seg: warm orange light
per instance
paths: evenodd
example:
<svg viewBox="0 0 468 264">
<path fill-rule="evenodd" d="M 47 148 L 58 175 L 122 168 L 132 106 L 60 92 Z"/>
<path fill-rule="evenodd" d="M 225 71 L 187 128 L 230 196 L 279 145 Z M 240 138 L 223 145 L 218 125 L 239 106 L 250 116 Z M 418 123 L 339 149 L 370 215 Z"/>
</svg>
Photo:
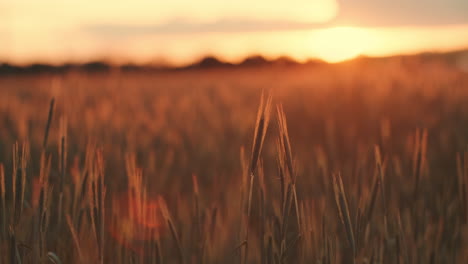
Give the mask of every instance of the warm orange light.
<svg viewBox="0 0 468 264">
<path fill-rule="evenodd" d="M 381 56 L 428 51 L 444 51 L 466 48 L 468 44 L 468 24 L 377 26 L 370 24 L 362 27 L 328 24 L 339 12 L 339 0 L 296 0 L 288 2 L 261 0 L 255 2 L 243 0 L 228 3 L 214 0 L 202 0 L 193 5 L 187 5 L 185 0 L 161 1 L 142 0 L 128 1 L 70 1 L 46 0 L 34 3 L 24 0 L 8 0 L 0 3 L 0 61 L 24 64 L 39 62 L 52 63 L 83 62 L 99 59 L 107 59 L 119 63 L 149 63 L 162 58 L 174 65 L 184 65 L 206 55 L 214 55 L 232 62 L 240 61 L 247 56 L 257 54 L 272 58 L 284 55 L 303 61 L 313 57 L 332 62 L 346 60 L 359 55 Z"/>
<path fill-rule="evenodd" d="M 372 32 L 363 28 L 351 27 L 337 27 L 333 28 L 330 28 L 319 30 L 313 34 L 313 39 L 309 39 L 308 43 L 310 43 L 315 53 L 319 54 L 321 58 L 329 62 L 337 62 L 353 58 L 367 51 L 373 44 L 373 37 Z"/>
</svg>

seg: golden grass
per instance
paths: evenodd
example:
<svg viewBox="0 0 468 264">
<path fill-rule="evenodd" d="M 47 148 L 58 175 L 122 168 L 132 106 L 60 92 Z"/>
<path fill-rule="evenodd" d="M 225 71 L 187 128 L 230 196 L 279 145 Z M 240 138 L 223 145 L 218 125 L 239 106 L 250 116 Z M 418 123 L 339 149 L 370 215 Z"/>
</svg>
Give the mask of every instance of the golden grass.
<svg viewBox="0 0 468 264">
<path fill-rule="evenodd" d="M 384 62 L 358 62 L 331 66 L 182 72 L 161 74 L 117 73 L 90 75 L 75 73 L 59 76 L 43 76 L 1 77 L 0 82 L 0 263 L 314 263 L 464 263 L 468 261 L 467 239 L 468 109 L 467 74 L 440 63 L 390 59 Z M 50 82 L 56 78 L 61 78 L 60 90 L 50 90 Z"/>
</svg>

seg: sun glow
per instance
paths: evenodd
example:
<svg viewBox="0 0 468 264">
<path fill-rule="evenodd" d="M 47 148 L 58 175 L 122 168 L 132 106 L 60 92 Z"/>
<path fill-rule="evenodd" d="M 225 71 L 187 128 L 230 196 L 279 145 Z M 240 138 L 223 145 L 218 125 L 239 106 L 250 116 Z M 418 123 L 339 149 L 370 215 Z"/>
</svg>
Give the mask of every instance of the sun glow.
<svg viewBox="0 0 468 264">
<path fill-rule="evenodd" d="M 314 50 L 323 59 L 329 62 L 337 62 L 353 58 L 367 51 L 373 44 L 373 36 L 371 31 L 362 28 L 348 27 L 337 27 L 320 30 L 314 33 L 313 39 L 309 39 L 308 43 L 311 42 Z"/>
</svg>

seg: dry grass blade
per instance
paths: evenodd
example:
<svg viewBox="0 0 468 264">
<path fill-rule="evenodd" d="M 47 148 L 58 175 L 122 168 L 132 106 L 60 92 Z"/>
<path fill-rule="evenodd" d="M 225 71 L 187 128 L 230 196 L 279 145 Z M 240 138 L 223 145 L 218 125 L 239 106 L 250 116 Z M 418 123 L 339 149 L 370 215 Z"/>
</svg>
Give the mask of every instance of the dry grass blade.
<svg viewBox="0 0 468 264">
<path fill-rule="evenodd" d="M 0 163 L 0 195 L 2 210 L 2 232 L 0 233 L 5 234 L 6 232 L 6 214 L 7 214 L 6 210 L 6 206 L 5 185 L 5 179 L 4 168 L 3 164 Z"/>
<path fill-rule="evenodd" d="M 405 259 L 404 263 L 410 263 L 408 255 L 408 249 L 406 239 L 406 234 L 405 234 L 401 220 L 400 212 L 397 212 L 396 220 L 398 229 L 399 240 L 400 253 L 403 257 L 404 261 Z"/>
<path fill-rule="evenodd" d="M 355 229 L 355 235 L 356 251 L 358 251 L 360 249 L 361 243 L 362 225 L 363 221 L 363 215 L 364 213 L 362 207 L 363 209 L 362 203 L 363 205 L 362 199 L 360 199 L 357 210 L 355 224 L 354 231 Z"/>
<path fill-rule="evenodd" d="M 286 233 L 286 232 L 289 216 L 292 200 L 292 184 L 288 184 L 285 201 L 283 205 L 282 216 L 282 223 L 281 232 L 283 240 L 284 240 Z"/>
<path fill-rule="evenodd" d="M 181 244 L 177 231 L 174 226 L 172 221 L 169 219 L 167 219 L 167 222 L 169 226 L 171 233 L 176 243 L 179 259 L 179 263 L 183 264 L 184 262 L 184 257 Z"/>
<path fill-rule="evenodd" d="M 460 207 L 462 214 L 461 213 L 461 218 L 464 223 L 466 223 L 468 219 L 468 196 L 466 179 L 468 172 L 468 152 L 466 151 L 465 151 L 462 159 L 460 156 L 460 153 L 457 153 L 457 180 L 458 192 L 458 196 Z"/>
<path fill-rule="evenodd" d="M 297 235 L 294 239 L 293 241 L 289 242 L 285 249 L 281 257 L 282 259 L 282 261 L 284 261 L 288 255 L 288 254 L 297 243 L 299 243 L 300 239 L 301 239 L 301 235 Z"/>
<path fill-rule="evenodd" d="M 279 157 L 276 158 L 277 168 L 277 172 L 279 176 L 280 184 L 281 200 L 281 204 L 284 204 L 285 200 L 286 192 L 286 183 L 284 175 L 284 168 L 282 162 L 284 161 Z M 277 147 L 278 146 L 281 144 L 277 143 Z"/>
<path fill-rule="evenodd" d="M 16 218 L 17 207 L 17 203 L 16 202 L 18 198 L 18 192 L 19 194 L 18 188 L 19 190 L 18 185 L 17 181 L 19 156 L 18 153 L 18 144 L 16 141 L 13 147 L 12 153 L 13 159 L 13 169 L 11 177 L 12 183 L 11 188 L 12 194 L 11 199 L 12 197 L 12 201 L 10 209 L 12 213 L 10 217 L 10 223 L 14 223 Z"/>
<path fill-rule="evenodd" d="M 238 250 L 245 245 L 246 245 L 247 241 L 242 241 L 241 243 L 234 248 L 234 253 L 238 252 L 236 251 Z"/>
<path fill-rule="evenodd" d="M 60 120 L 60 146 L 59 144 L 60 150 L 59 148 L 60 164 L 59 168 L 60 170 L 60 191 L 62 194 L 65 181 L 65 175 L 67 164 L 67 140 L 66 142 L 67 136 L 66 138 L 67 132 L 67 121 L 66 117 L 62 117 Z"/>
<path fill-rule="evenodd" d="M 92 182 L 94 187 L 93 194 L 94 192 L 94 211 L 96 222 L 95 221 L 96 228 L 96 232 L 97 241 L 99 249 L 99 254 L 100 262 L 103 263 L 104 253 L 104 243 L 105 213 L 105 209 L 104 200 L 105 202 L 106 189 L 104 185 L 104 162 L 102 152 L 102 150 L 96 150 L 95 161 L 93 168 L 93 173 L 94 177 Z"/>
<path fill-rule="evenodd" d="M 272 102 L 272 97 L 270 93 L 265 103 L 264 98 L 262 93 L 260 104 L 257 115 L 257 119 L 255 128 L 253 145 L 252 146 L 252 152 L 249 169 L 250 176 L 250 180 L 248 193 L 247 208 L 247 218 L 245 235 L 246 247 L 245 245 L 244 263 L 247 263 L 248 255 L 248 247 L 249 227 L 249 223 L 251 211 L 252 198 L 254 178 L 255 172 L 259 158 L 261 154 L 263 144 L 268 126 L 270 117 L 271 106 Z"/>
<path fill-rule="evenodd" d="M 69 228 L 72 235 L 73 240 L 78 253 L 79 259 L 82 264 L 83 261 L 83 255 L 81 249 L 81 248 L 77 234 L 72 222 L 72 221 L 69 215 L 67 213 L 66 218 L 66 220 Z"/>
<path fill-rule="evenodd" d="M 427 148 L 427 140 L 428 134 L 425 128 L 422 133 L 418 130 L 416 131 L 415 138 L 415 142 L 413 160 L 413 170 L 415 182 L 414 186 L 414 190 L 413 199 L 417 200 L 416 199 L 419 194 L 419 187 L 423 171 L 425 164 L 425 160 Z"/>
<path fill-rule="evenodd" d="M 294 161 L 291 148 L 290 140 L 288 131 L 286 117 L 282 105 L 277 105 L 277 115 L 279 131 L 279 140 L 282 150 L 279 150 L 279 154 L 283 157 L 279 159 L 285 158 L 288 169 L 289 174 L 292 185 L 292 192 L 296 218 L 299 231 L 301 228 L 299 209 L 296 186 L 296 174 L 294 168 Z"/>
<path fill-rule="evenodd" d="M 15 225 L 19 223 L 23 210 L 24 201 L 26 185 L 26 167 L 28 156 L 29 156 L 27 144 L 23 144 L 20 152 L 18 143 L 16 143 L 13 148 L 13 161 L 12 184 L 12 200 L 13 198 L 12 207 L 13 213 L 12 215 L 13 219 L 12 221 Z"/>
<path fill-rule="evenodd" d="M 156 254 L 155 259 L 156 257 L 156 262 L 157 264 L 161 264 L 163 263 L 163 259 L 161 250 L 160 243 L 159 239 L 155 241 L 156 252 L 155 252 Z"/>
<path fill-rule="evenodd" d="M 353 228 L 352 224 L 347 201 L 342 181 L 340 174 L 333 174 L 333 184 L 335 196 L 336 203 L 338 208 L 341 221 L 346 232 L 346 236 L 354 254 L 356 253 L 356 249 Z"/>
<path fill-rule="evenodd" d="M 249 190 L 247 204 L 247 214 L 245 226 L 246 226 L 245 237 L 244 242 L 245 240 L 245 247 L 244 260 L 244 264 L 248 263 L 247 262 L 248 256 L 248 244 L 249 232 L 250 216 L 251 212 L 252 196 L 253 191 L 254 175 L 255 174 L 251 173 L 249 186 Z"/>
<path fill-rule="evenodd" d="M 367 204 L 364 212 L 364 216 L 362 217 L 362 221 L 361 226 L 364 230 L 370 222 L 371 221 L 376 202 L 379 189 L 381 185 L 381 179 L 377 174 L 375 178 L 374 176 L 374 181 L 372 187 L 370 197 L 370 199 Z"/>
<path fill-rule="evenodd" d="M 14 231 L 12 227 L 11 226 L 9 231 L 10 241 L 10 264 L 21 264 L 21 259 L 18 251 L 17 242 L 16 236 Z"/>
<path fill-rule="evenodd" d="M 378 146 L 375 146 L 374 151 L 375 149 L 375 155 L 378 172 L 379 182 L 381 189 L 382 200 L 382 204 L 384 212 L 384 214 L 386 218 L 388 217 L 387 212 L 386 198 L 385 189 L 385 184 L 384 178 L 385 180 L 384 173 L 384 166 L 382 162 L 381 154 Z"/>
<path fill-rule="evenodd" d="M 466 208 L 465 199 L 466 195 L 464 191 L 464 185 L 465 187 L 464 178 L 464 168 L 462 168 L 462 163 L 460 155 L 460 153 L 457 153 L 456 159 L 457 165 L 457 177 L 458 197 L 460 205 L 460 208 L 463 212 L 461 217 L 463 222 L 466 222 Z"/>
<path fill-rule="evenodd" d="M 48 255 L 49 260 L 54 264 L 60 264 L 62 263 L 59 257 L 53 252 L 48 252 L 47 257 Z"/>
<path fill-rule="evenodd" d="M 285 160 L 286 158 L 286 163 L 292 182 L 295 183 L 295 175 L 293 167 L 293 161 L 292 154 L 289 137 L 287 126 L 286 119 L 282 105 L 278 105 L 277 108 L 277 116 L 279 131 L 279 138 L 280 144 L 284 152 Z"/>
<path fill-rule="evenodd" d="M 465 222 L 467 221 L 468 217 L 468 186 L 467 182 L 468 172 L 468 151 L 465 151 L 464 155 L 463 164 L 463 172 L 460 176 L 463 178 L 460 181 L 463 183 L 460 191 L 463 195 L 462 195 L 461 199 L 463 199 L 462 205 L 464 205 L 464 214 Z"/>
<path fill-rule="evenodd" d="M 26 185 L 26 170 L 27 164 L 29 157 L 29 147 L 27 143 L 24 143 L 22 147 L 21 159 L 20 163 L 21 175 L 20 174 L 21 180 L 21 184 L 20 186 L 21 190 L 19 206 L 20 206 L 19 213 L 18 221 L 22 214 L 24 206 L 25 195 Z"/>
<path fill-rule="evenodd" d="M 263 144 L 270 118 L 270 114 L 272 101 L 272 95 L 270 94 L 264 103 L 264 97 L 262 93 L 260 105 L 258 110 L 256 124 L 254 134 L 254 140 L 252 146 L 252 152 L 250 161 L 249 172 L 253 174 L 256 168 L 257 163 L 261 154 Z"/>
<path fill-rule="evenodd" d="M 181 242 L 178 233 L 176 229 L 169 211 L 167 205 L 165 201 L 162 197 L 158 197 L 158 201 L 159 207 L 163 216 L 166 221 L 176 244 L 178 254 L 179 262 L 180 263 L 184 263 L 184 255 Z"/>
<path fill-rule="evenodd" d="M 47 145 L 48 138 L 50 129 L 53 116 L 55 102 L 55 98 L 52 98 L 50 104 L 48 115 L 47 123 L 46 125 L 44 137 L 43 144 L 43 149 L 45 149 Z"/>
<path fill-rule="evenodd" d="M 62 194 L 64 185 L 65 169 L 65 155 L 66 157 L 65 150 L 65 137 L 63 137 L 61 138 L 60 149 L 60 191 Z"/>
</svg>

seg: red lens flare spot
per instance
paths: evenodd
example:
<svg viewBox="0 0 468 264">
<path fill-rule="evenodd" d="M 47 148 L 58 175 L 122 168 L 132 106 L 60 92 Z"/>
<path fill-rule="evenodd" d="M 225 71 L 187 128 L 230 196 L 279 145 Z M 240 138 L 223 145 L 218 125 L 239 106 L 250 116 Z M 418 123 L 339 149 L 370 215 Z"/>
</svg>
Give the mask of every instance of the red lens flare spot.
<svg viewBox="0 0 468 264">
<path fill-rule="evenodd" d="M 155 241 L 161 234 L 165 226 L 165 222 L 157 199 L 144 198 L 133 195 L 129 192 L 116 196 L 113 200 L 111 218 L 109 222 L 109 231 L 112 237 L 122 245 L 138 253 L 143 254 L 145 244 L 149 241 Z"/>
</svg>

